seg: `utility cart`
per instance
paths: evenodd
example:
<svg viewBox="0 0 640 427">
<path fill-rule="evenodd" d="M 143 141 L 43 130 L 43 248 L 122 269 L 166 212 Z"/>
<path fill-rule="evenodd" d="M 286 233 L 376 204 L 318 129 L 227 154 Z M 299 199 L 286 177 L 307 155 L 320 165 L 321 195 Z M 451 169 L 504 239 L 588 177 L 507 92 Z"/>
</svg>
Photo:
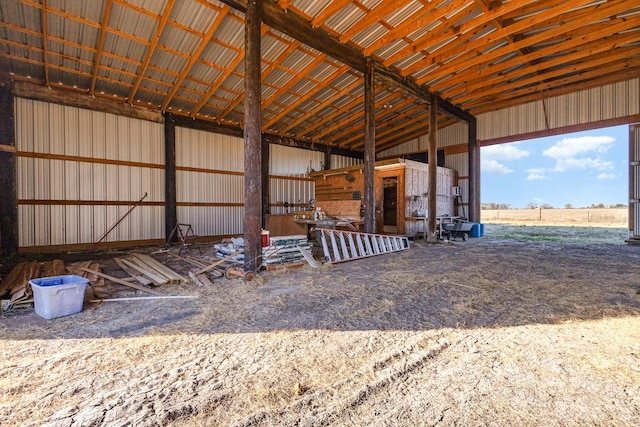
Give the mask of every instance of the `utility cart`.
<svg viewBox="0 0 640 427">
<path fill-rule="evenodd" d="M 465 241 L 469 239 L 469 234 L 473 227 L 474 223 L 465 221 L 456 221 L 452 222 L 442 222 L 440 225 L 441 228 L 440 233 L 441 237 L 447 240 L 454 240 L 459 237 L 460 237 Z"/>
</svg>

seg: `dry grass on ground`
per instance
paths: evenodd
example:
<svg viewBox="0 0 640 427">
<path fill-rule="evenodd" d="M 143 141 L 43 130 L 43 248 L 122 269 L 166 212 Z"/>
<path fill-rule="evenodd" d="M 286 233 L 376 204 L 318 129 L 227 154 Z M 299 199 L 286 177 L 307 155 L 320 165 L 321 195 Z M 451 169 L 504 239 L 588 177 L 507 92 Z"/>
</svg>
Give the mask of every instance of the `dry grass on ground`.
<svg viewBox="0 0 640 427">
<path fill-rule="evenodd" d="M 87 426 L 151 425 L 200 426 L 219 425 L 253 426 L 262 425 L 637 425 L 640 414 L 640 302 L 638 272 L 640 248 L 621 244 L 566 243 L 556 240 L 526 240 L 499 226 L 489 226 L 486 238 L 436 245 L 418 241 L 407 251 L 338 265 L 262 274 L 256 283 L 218 279 L 213 289 L 191 285 L 163 289 L 174 294 L 198 294 L 198 300 L 166 300 L 112 303 L 86 307 L 81 314 L 47 321 L 30 313 L 0 319 L 0 425 Z"/>
</svg>

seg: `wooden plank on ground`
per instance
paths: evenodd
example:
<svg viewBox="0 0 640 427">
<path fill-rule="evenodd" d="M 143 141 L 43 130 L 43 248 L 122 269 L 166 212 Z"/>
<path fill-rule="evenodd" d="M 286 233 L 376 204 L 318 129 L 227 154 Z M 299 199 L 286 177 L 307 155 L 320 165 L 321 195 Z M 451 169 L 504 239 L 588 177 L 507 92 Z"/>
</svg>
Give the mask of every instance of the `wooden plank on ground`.
<svg viewBox="0 0 640 427">
<path fill-rule="evenodd" d="M 244 248 L 234 253 L 211 264 L 210 265 L 195 272 L 196 275 L 198 275 L 208 271 L 220 265 L 234 257 L 244 252 Z"/>
<path fill-rule="evenodd" d="M 152 284 L 153 282 L 144 276 L 141 272 L 136 269 L 126 265 L 121 258 L 113 258 L 120 268 L 140 283 L 147 286 Z"/>
<path fill-rule="evenodd" d="M 161 296 L 166 296 L 163 293 L 155 290 L 138 285 L 134 283 L 130 283 L 121 279 L 99 272 L 87 269 L 82 269 L 89 273 L 95 274 L 113 282 L 121 284 L 125 286 L 129 287 L 156 295 Z"/>
</svg>

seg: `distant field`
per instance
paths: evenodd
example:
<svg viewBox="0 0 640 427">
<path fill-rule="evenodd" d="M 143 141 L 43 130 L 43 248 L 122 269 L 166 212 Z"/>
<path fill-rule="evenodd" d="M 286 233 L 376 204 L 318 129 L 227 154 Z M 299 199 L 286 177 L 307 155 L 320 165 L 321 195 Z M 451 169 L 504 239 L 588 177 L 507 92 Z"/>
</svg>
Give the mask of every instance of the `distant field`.
<svg viewBox="0 0 640 427">
<path fill-rule="evenodd" d="M 497 224 L 536 225 L 557 225 L 597 227 L 615 227 L 619 228 L 628 226 L 628 208 L 600 209 L 578 208 L 580 209 L 519 209 L 497 210 L 481 210 L 481 219 L 482 223 Z"/>
</svg>

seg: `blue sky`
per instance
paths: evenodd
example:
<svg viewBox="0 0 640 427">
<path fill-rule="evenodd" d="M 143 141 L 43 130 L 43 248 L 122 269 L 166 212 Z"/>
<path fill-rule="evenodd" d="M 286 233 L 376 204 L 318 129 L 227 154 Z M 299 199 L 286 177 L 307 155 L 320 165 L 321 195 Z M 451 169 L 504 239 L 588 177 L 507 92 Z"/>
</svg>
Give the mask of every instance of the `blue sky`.
<svg viewBox="0 0 640 427">
<path fill-rule="evenodd" d="M 491 146 L 481 148 L 481 201 L 485 203 L 489 202 L 509 204 L 511 208 L 523 208 L 533 202 L 537 205 L 548 204 L 559 209 L 570 203 L 575 208 L 602 203 L 606 206 L 621 203 L 626 205 L 628 196 L 628 125 L 614 127 Z"/>
</svg>

